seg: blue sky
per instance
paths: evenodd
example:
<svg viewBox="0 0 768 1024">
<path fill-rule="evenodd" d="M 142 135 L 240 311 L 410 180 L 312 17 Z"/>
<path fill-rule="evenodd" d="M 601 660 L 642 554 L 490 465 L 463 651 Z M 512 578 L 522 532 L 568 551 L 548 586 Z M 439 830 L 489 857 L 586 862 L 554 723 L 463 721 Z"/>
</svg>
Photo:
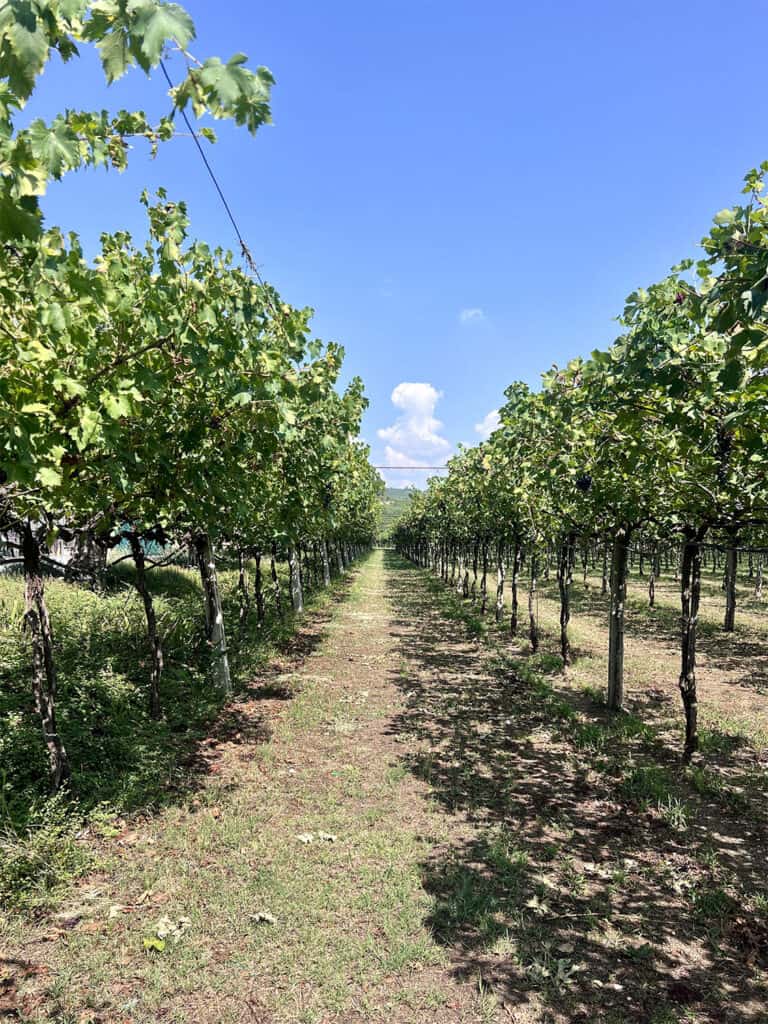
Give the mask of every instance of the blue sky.
<svg viewBox="0 0 768 1024">
<path fill-rule="evenodd" d="M 440 464 L 459 442 L 473 443 L 515 378 L 534 384 L 548 366 L 610 343 L 626 293 L 661 276 L 681 257 L 693 254 L 715 211 L 738 200 L 742 174 L 768 155 L 762 112 L 766 77 L 753 43 L 764 22 L 765 6 L 756 2 L 553 2 L 541 4 L 477 0 L 390 0 L 386 3 L 225 0 L 186 0 L 198 28 L 197 56 L 246 51 L 252 63 L 269 65 L 277 80 L 273 98 L 274 124 L 253 138 L 229 125 L 217 125 L 221 142 L 208 151 L 264 275 L 293 303 L 315 307 L 317 335 L 346 345 L 346 375 L 362 375 L 371 403 L 363 428 L 375 460 Z M 138 148 L 126 175 L 82 172 L 53 187 L 44 203 L 49 222 L 79 230 L 92 250 L 102 229 L 130 228 L 140 237 L 145 229 L 137 200 L 142 187 L 161 185 L 190 204 L 194 235 L 233 246 L 232 233 L 189 140 L 177 139 L 153 162 Z M 166 108 L 161 78 L 147 82 L 138 71 L 107 90 L 95 60 L 49 68 L 30 112 L 50 115 L 63 106 Z M 424 482 L 423 472 L 387 473 L 393 483 Z"/>
</svg>

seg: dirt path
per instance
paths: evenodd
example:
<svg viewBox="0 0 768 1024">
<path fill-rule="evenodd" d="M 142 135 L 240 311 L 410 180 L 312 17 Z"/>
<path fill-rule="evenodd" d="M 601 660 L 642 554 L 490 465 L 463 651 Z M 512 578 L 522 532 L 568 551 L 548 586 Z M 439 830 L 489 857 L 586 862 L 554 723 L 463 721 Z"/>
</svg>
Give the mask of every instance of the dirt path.
<svg viewBox="0 0 768 1024">
<path fill-rule="evenodd" d="M 330 614 L 311 620 L 297 646 L 301 655 L 277 666 L 242 699 L 187 767 L 197 780 L 190 796 L 146 821 L 130 822 L 102 843 L 103 869 L 85 882 L 57 916 L 5 939 L 6 1001 L 26 1020 L 146 1024 L 150 1022 L 313 1022 L 387 1020 L 482 1021 L 484 992 L 453 980 L 445 950 L 433 939 L 428 921 L 432 900 L 421 884 L 422 865 L 435 844 L 447 841 L 453 826 L 402 762 L 414 744 L 393 723 L 405 710 L 399 682 L 404 638 L 414 624 L 394 620 L 389 577 L 379 551 L 358 571 L 348 596 Z M 165 938 L 165 950 L 148 949 L 163 917 L 182 934 Z"/>
<path fill-rule="evenodd" d="M 258 681 L 199 755 L 207 767 L 202 787 L 145 822 L 132 822 L 103 843 L 101 871 L 88 879 L 58 917 L 7 938 L 8 985 L 21 1020 L 85 1024 L 199 1023 L 356 1024 L 368 1021 L 478 1023 L 489 1022 L 755 1022 L 766 1019 L 764 976 L 755 958 L 741 964 L 730 947 L 713 954 L 706 926 L 692 920 L 696 892 L 711 898 L 703 914 L 718 915 L 717 892 L 730 899 L 726 884 L 652 815 L 632 814 L 611 796 L 589 762 L 547 727 L 541 695 L 496 669 L 424 575 L 379 550 L 358 571 L 347 597 L 329 614 L 310 620 L 298 655 Z M 744 870 L 762 878 L 762 866 L 749 862 Z M 751 853 L 736 844 L 733 855 L 747 861 Z"/>
</svg>

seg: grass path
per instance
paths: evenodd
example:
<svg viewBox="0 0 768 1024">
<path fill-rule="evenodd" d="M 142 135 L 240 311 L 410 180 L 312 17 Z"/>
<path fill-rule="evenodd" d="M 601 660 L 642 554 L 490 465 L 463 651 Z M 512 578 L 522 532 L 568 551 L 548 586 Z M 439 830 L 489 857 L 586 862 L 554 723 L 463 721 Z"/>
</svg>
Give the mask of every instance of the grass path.
<svg viewBox="0 0 768 1024">
<path fill-rule="evenodd" d="M 400 663 L 399 641 L 380 551 L 359 570 L 347 596 L 329 615 L 312 617 L 298 647 L 308 653 L 260 678 L 195 757 L 195 770 L 205 767 L 204 784 L 186 800 L 143 822 L 118 823 L 118 835 L 102 843 L 101 866 L 58 914 L 30 930 L 19 928 L 4 940 L 8 961 L 19 960 L 13 975 L 14 1000 L 23 1020 L 74 1022 L 209 1022 L 260 1021 L 475 1020 L 476 993 L 447 976 L 445 951 L 434 941 L 426 920 L 432 900 L 420 884 L 420 865 L 433 843 L 447 840 L 451 825 L 428 799 L 428 788 L 405 769 L 400 758 L 406 746 L 390 726 L 404 705 L 395 681 Z M 144 949 L 163 917 L 185 931 L 162 951 Z"/>
<path fill-rule="evenodd" d="M 292 656 L 259 676 L 196 755 L 195 787 L 150 819 L 118 823 L 114 835 L 101 840 L 99 866 L 55 916 L 1 933 L 0 1018 L 5 1004 L 23 1021 L 68 1024 L 233 1024 L 355 1024 L 370 1021 L 553 1024 L 587 1021 L 608 1024 L 733 1024 L 768 1020 L 760 893 L 764 892 L 765 832 L 753 821 L 746 836 L 721 808 L 716 838 L 704 823 L 716 805 L 666 803 L 672 769 L 646 773 L 655 738 L 639 729 L 615 726 L 556 691 L 532 662 L 511 672 L 507 653 L 478 640 L 471 613 L 433 579 L 379 550 L 357 570 L 344 598 L 323 613 L 310 615 Z"/>
</svg>

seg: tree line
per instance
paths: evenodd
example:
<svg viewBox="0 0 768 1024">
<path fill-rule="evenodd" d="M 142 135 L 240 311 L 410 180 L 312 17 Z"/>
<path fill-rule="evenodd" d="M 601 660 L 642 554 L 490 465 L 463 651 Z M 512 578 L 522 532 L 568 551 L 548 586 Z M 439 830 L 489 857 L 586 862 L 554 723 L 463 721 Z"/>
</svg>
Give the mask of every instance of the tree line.
<svg viewBox="0 0 768 1024">
<path fill-rule="evenodd" d="M 750 551 L 758 561 L 756 588 L 762 590 L 762 557 L 768 541 L 768 455 L 765 442 L 768 417 L 768 200 L 765 195 L 766 162 L 746 175 L 742 203 L 719 212 L 702 244 L 702 257 L 682 261 L 660 282 L 630 294 L 620 319 L 622 332 L 609 347 L 544 373 L 538 392 L 519 381 L 507 388 L 498 428 L 485 443 L 462 451 L 449 464 L 448 476 L 430 480 L 427 491 L 414 497 L 396 532 L 396 544 L 402 553 L 423 565 L 431 565 L 469 596 L 469 573 L 480 574 L 483 610 L 488 605 L 487 576 L 490 565 L 497 572 L 496 616 L 502 616 L 507 573 L 511 584 L 511 631 L 519 631 L 521 571 L 526 561 L 528 633 L 532 651 L 540 644 L 535 599 L 542 563 L 554 557 L 560 604 L 560 648 L 564 667 L 570 663 L 570 597 L 579 548 L 599 564 L 610 597 L 607 697 L 610 709 L 623 705 L 624 624 L 630 551 L 642 553 L 652 573 L 658 573 L 661 558 L 672 559 L 679 575 L 681 616 L 679 685 L 685 717 L 684 758 L 689 760 L 698 746 L 696 647 L 703 561 L 707 547 L 723 556 L 726 596 L 725 629 L 733 629 L 736 604 L 736 572 L 739 553 Z"/>
<path fill-rule="evenodd" d="M 50 181 L 82 166 L 124 168 L 137 136 L 154 152 L 172 139 L 181 113 L 231 119 L 252 133 L 269 120 L 272 77 L 266 68 L 248 69 L 245 56 L 199 60 L 189 52 L 195 26 L 182 7 L 157 0 L 29 0 L 4 4 L 0 16 L 0 525 L 7 562 L 22 565 L 25 581 L 24 627 L 31 641 L 33 696 L 56 790 L 72 772 L 56 717 L 56 650 L 45 595 L 45 553 L 61 537 L 74 546 L 87 570 L 103 566 L 109 550 L 129 552 L 136 567 L 133 579 L 145 612 L 150 659 L 147 700 L 153 716 L 161 712 L 163 651 L 147 574 L 179 545 L 193 549 L 202 583 L 213 679 L 226 693 L 231 689 L 225 629 L 216 575 L 217 553 L 239 560 L 242 619 L 250 613 L 252 591 L 258 617 L 263 617 L 262 559 L 268 556 L 275 599 L 282 608 L 275 559 L 288 559 L 291 604 L 298 613 L 303 609 L 302 575 L 317 567 L 325 585 L 330 581 L 332 556 L 341 570 L 375 535 L 382 484 L 357 436 L 366 401 L 359 378 L 338 390 L 344 349 L 310 337 L 311 309 L 288 305 L 273 287 L 242 269 L 230 253 L 192 238 L 185 205 L 161 191 L 141 197 L 148 221 L 146 239 L 136 243 L 128 232 L 104 233 L 96 256 L 87 258 L 77 234 L 46 225 L 40 201 Z M 17 119 L 51 56 L 74 60 L 83 45 L 96 45 L 109 83 L 136 66 L 149 75 L 170 49 L 184 54 L 189 69 L 182 83 L 168 91 L 170 113 L 152 124 L 142 111 L 65 111 L 51 121 L 18 126 Z M 249 559 L 255 559 L 253 588 L 247 579 Z M 198 132 L 213 143 L 214 131 L 203 126 Z"/>
</svg>

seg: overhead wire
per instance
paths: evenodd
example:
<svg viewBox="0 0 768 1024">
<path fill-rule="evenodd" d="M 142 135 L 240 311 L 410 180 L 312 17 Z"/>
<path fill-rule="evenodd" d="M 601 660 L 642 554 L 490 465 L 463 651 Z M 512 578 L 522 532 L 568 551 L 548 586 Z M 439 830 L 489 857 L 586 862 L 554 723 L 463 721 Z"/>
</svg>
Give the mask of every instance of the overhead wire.
<svg viewBox="0 0 768 1024">
<path fill-rule="evenodd" d="M 272 310 L 281 329 L 287 334 L 283 320 L 283 312 L 274 302 L 270 293 L 270 289 L 260 272 L 233 212 L 211 163 L 208 158 L 201 143 L 199 136 L 185 110 L 181 108 L 177 108 L 192 138 L 201 159 L 236 235 L 241 250 L 241 254 L 249 269 L 265 292 L 265 297 Z M 160 59 L 160 67 L 168 85 L 172 91 L 175 87 L 167 68 L 165 61 Z"/>
<path fill-rule="evenodd" d="M 260 272 L 216 174 L 204 150 L 198 134 L 185 110 L 178 108 L 216 192 L 236 235 L 244 259 L 249 269 L 265 292 L 266 297 L 281 328 L 286 331 L 282 320 L 282 311 L 273 302 L 267 285 Z M 392 470 L 398 469 L 445 470 L 447 466 L 422 466 L 416 467 L 374 466 L 373 469 Z M 172 91 L 175 87 L 164 60 L 160 59 L 160 67 L 169 87 Z"/>
</svg>

